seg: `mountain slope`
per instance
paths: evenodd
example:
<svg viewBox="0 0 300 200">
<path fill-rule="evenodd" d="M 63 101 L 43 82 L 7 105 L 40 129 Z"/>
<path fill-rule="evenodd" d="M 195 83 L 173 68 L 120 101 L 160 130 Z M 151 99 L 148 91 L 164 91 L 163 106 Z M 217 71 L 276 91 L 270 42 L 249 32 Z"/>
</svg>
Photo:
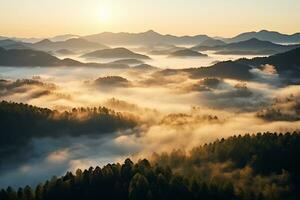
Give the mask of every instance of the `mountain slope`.
<svg viewBox="0 0 300 200">
<path fill-rule="evenodd" d="M 0 48 L 0 65 L 3 66 L 58 66 L 63 64 L 63 62 L 59 59 L 47 53 L 40 51 L 36 51 L 28 49 L 16 49 L 6 50 L 2 48 Z"/>
<path fill-rule="evenodd" d="M 8 50 L 1 48 L 0 49 L 0 66 L 15 66 L 34 67 L 38 66 L 39 67 L 43 67 L 66 66 L 81 66 L 91 67 L 114 68 L 127 68 L 130 66 L 123 64 L 117 64 L 111 63 L 107 64 L 95 63 L 84 63 L 71 59 L 68 58 L 64 59 L 60 59 L 45 52 L 28 49 L 14 49 Z"/>
<path fill-rule="evenodd" d="M 223 46 L 227 44 L 224 42 L 224 41 L 216 39 L 208 39 L 204 41 L 198 45 L 194 47 L 196 49 L 198 47 L 208 47 Z"/>
<path fill-rule="evenodd" d="M 81 38 L 73 38 L 65 41 L 52 42 L 51 40 L 45 39 L 39 42 L 32 44 L 31 47 L 38 50 L 49 51 L 54 51 L 62 49 L 75 50 L 87 50 L 104 49 L 108 48 L 107 46 L 97 43 L 88 41 Z"/>
<path fill-rule="evenodd" d="M 239 80 L 250 80 L 254 77 L 252 73 L 249 71 L 253 68 L 248 65 L 241 63 L 240 63 L 233 61 L 223 61 L 225 62 L 220 62 L 216 64 L 209 67 L 192 68 L 182 69 L 166 69 L 155 73 L 154 76 L 171 76 L 177 74 L 183 73 L 187 73 L 191 78 L 196 79 L 210 77 L 227 78 Z"/>
<path fill-rule="evenodd" d="M 268 41 L 264 41 L 254 38 L 252 38 L 248 40 L 235 43 L 226 44 L 225 49 L 234 50 L 251 50 L 255 51 L 260 50 L 268 50 L 283 51 L 290 50 L 299 46 L 295 45 L 282 45 L 276 44 Z"/>
<path fill-rule="evenodd" d="M 30 48 L 28 43 L 26 43 L 15 41 L 10 39 L 6 39 L 4 40 L 0 40 L 0 47 L 7 49 L 28 49 Z"/>
<path fill-rule="evenodd" d="M 188 73 L 191 78 L 196 78 L 213 77 L 228 78 L 240 80 L 252 80 L 255 76 L 250 70 L 256 68 L 260 70 L 262 66 L 267 64 L 275 66 L 276 71 L 284 82 L 290 83 L 299 83 L 300 71 L 300 48 L 297 48 L 284 53 L 277 54 L 267 57 L 258 57 L 251 59 L 245 59 L 245 58 L 233 61 L 228 61 L 220 62 L 208 67 L 193 68 L 183 69 L 168 69 L 160 71 L 155 73 L 155 75 L 160 76 L 165 76 L 183 73 Z"/>
<path fill-rule="evenodd" d="M 261 57 L 250 59 L 241 59 L 237 61 L 237 62 L 249 65 L 257 66 L 269 64 L 274 66 L 279 74 L 289 77 L 299 78 L 300 74 L 300 48 L 297 48 L 290 51 L 279 54 L 274 55 L 267 57 Z"/>
<path fill-rule="evenodd" d="M 172 57 L 207 57 L 207 55 L 205 54 L 200 53 L 196 51 L 194 51 L 190 49 L 182 49 L 184 50 L 180 50 L 170 53 L 169 56 Z"/>
<path fill-rule="evenodd" d="M 62 35 L 58 35 L 48 39 L 52 40 L 50 41 L 56 42 L 60 41 L 64 41 L 75 38 L 79 38 L 80 37 L 79 35 L 69 34 L 64 34 Z"/>
<path fill-rule="evenodd" d="M 228 40 L 228 42 L 238 42 L 248 40 L 252 38 L 256 38 L 256 39 L 268 41 L 276 43 L 300 43 L 300 33 L 296 33 L 291 35 L 283 34 L 278 32 L 272 31 L 262 30 L 258 32 L 248 32 L 240 34 Z"/>
<path fill-rule="evenodd" d="M 214 77 L 226 78 L 230 78 L 240 80 L 249 80 L 253 78 L 253 74 L 248 71 L 252 68 L 250 66 L 232 61 L 223 61 L 225 62 L 220 62 L 216 64 L 209 67 L 194 68 L 186 69 L 185 69 L 181 71 L 188 72 L 192 78 Z"/>
<path fill-rule="evenodd" d="M 206 46 L 199 46 L 199 45 L 192 48 L 194 50 L 212 50 L 217 51 L 218 54 L 238 54 L 242 55 L 251 54 L 255 55 L 256 54 L 260 55 L 261 54 L 273 54 L 288 51 L 295 48 L 300 47 L 300 45 L 283 45 L 272 43 L 273 42 L 259 40 L 255 38 L 251 38 L 251 39 L 245 41 L 230 43 L 225 45 L 219 46 L 214 46 L 210 47 Z"/>
<path fill-rule="evenodd" d="M 125 48 L 115 48 L 113 49 L 109 49 L 99 50 L 82 55 L 82 57 L 89 58 L 118 58 L 135 59 L 150 59 L 150 57 L 141 54 L 135 53 Z"/>
</svg>

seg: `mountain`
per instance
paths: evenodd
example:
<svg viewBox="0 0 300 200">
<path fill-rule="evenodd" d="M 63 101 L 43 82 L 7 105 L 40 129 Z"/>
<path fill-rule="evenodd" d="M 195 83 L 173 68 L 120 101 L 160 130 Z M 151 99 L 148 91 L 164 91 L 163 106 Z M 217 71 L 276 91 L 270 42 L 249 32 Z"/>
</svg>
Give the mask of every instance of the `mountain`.
<svg viewBox="0 0 300 200">
<path fill-rule="evenodd" d="M 94 81 L 94 84 L 99 87 L 104 88 L 122 87 L 126 87 L 130 86 L 130 81 L 125 78 L 118 76 L 109 76 L 105 77 L 100 77 Z"/>
<path fill-rule="evenodd" d="M 34 67 L 38 66 L 39 67 L 65 66 L 77 66 L 90 67 L 113 68 L 129 68 L 129 66 L 124 64 L 118 64 L 110 63 L 106 64 L 96 63 L 84 63 L 71 59 L 68 58 L 64 59 L 60 59 L 45 52 L 28 49 L 13 49 L 7 50 L 3 48 L 0 48 L 0 66 L 15 66 Z"/>
<path fill-rule="evenodd" d="M 208 67 L 193 68 L 181 69 L 166 69 L 155 73 L 154 76 L 159 76 L 157 77 L 173 75 L 184 73 L 189 74 L 190 78 L 196 79 L 203 78 L 211 77 L 214 78 L 226 78 L 240 80 L 250 80 L 254 77 L 252 73 L 249 71 L 253 68 L 249 66 L 249 65 L 233 61 L 223 61 L 225 62 L 220 62 Z"/>
<path fill-rule="evenodd" d="M 9 38 L 8 37 L 0 36 L 0 40 L 4 40 Z"/>
<path fill-rule="evenodd" d="M 54 42 L 65 41 L 71 39 L 77 38 L 81 37 L 79 35 L 69 34 L 66 34 L 62 35 L 58 35 L 48 39 Z"/>
<path fill-rule="evenodd" d="M 232 50 L 246 50 L 250 51 L 251 50 L 255 51 L 262 50 L 268 50 L 283 51 L 287 51 L 300 46 L 300 45 L 283 45 L 277 44 L 267 41 L 263 41 L 255 38 L 251 38 L 251 39 L 245 41 L 234 43 L 232 43 L 225 45 L 225 49 Z"/>
<path fill-rule="evenodd" d="M 198 46 L 214 47 L 215 46 L 223 46 L 227 44 L 223 41 L 218 39 L 214 39 L 210 38 L 212 39 L 208 39 L 199 44 Z"/>
<path fill-rule="evenodd" d="M 236 62 L 240 63 L 254 66 L 259 67 L 262 65 L 267 65 L 265 64 L 273 65 L 279 74 L 280 75 L 286 78 L 290 78 L 288 77 L 299 79 L 300 75 L 300 48 L 297 48 L 290 51 L 279 54 L 274 55 L 267 57 L 261 57 L 250 59 L 241 59 Z"/>
<path fill-rule="evenodd" d="M 7 49 L 28 49 L 28 47 L 29 49 L 28 44 L 22 42 L 18 42 L 10 39 L 3 39 L 5 40 L 0 40 L 0 47 Z"/>
<path fill-rule="evenodd" d="M 154 71 L 159 70 L 159 68 L 146 64 L 139 64 L 141 65 L 137 65 L 130 68 L 132 70 L 137 71 L 141 71 L 143 72 L 152 71 L 150 72 Z"/>
<path fill-rule="evenodd" d="M 82 55 L 82 57 L 89 58 L 118 58 L 135 59 L 149 59 L 151 58 L 145 55 L 135 53 L 125 48 L 115 48 L 113 49 L 107 49 L 99 50 Z"/>
<path fill-rule="evenodd" d="M 63 41 L 74 38 L 78 38 L 81 36 L 70 34 L 66 34 L 62 35 L 59 35 L 49 38 L 48 39 L 54 42 Z M 25 38 L 15 37 L 11 37 L 10 39 L 21 42 L 28 43 L 36 43 L 45 39 L 47 38 Z M 7 36 L 6 38 L 2 38 L 4 39 L 8 39 Z M 0 38 L 1 40 L 1 35 Z"/>
<path fill-rule="evenodd" d="M 179 50 L 186 49 L 185 47 L 180 47 L 170 44 L 153 44 L 151 45 L 147 45 L 140 47 L 136 48 L 136 51 L 146 52 L 147 54 L 154 55 L 168 55 L 174 52 Z"/>
<path fill-rule="evenodd" d="M 188 69 L 184 69 L 181 71 L 189 73 L 192 78 L 215 77 L 226 78 L 230 78 L 240 80 L 249 80 L 253 78 L 253 74 L 250 71 L 251 67 L 245 64 L 240 63 L 233 61 L 223 61 L 225 62 L 220 62 L 216 64 L 209 67 L 193 68 Z"/>
<path fill-rule="evenodd" d="M 179 50 L 174 52 L 168 55 L 171 57 L 207 57 L 207 55 L 205 54 L 200 53 L 196 51 L 194 51 L 190 49 L 182 49 L 184 50 Z"/>
<path fill-rule="evenodd" d="M 33 38 L 35 37 L 27 38 L 13 37 L 11 37 L 7 39 L 11 39 L 19 42 L 28 43 L 35 43 L 40 41 L 44 39 L 45 38 Z"/>
<path fill-rule="evenodd" d="M 64 65 L 64 61 L 57 58 L 47 53 L 41 51 L 37 51 L 28 49 L 16 49 L 6 50 L 2 48 L 0 48 L 0 65 L 3 66 L 59 66 Z"/>
<path fill-rule="evenodd" d="M 255 77 L 250 70 L 254 68 L 261 69 L 262 65 L 272 65 L 283 81 L 287 83 L 300 83 L 299 79 L 300 75 L 300 47 L 290 51 L 266 57 L 258 57 L 251 59 L 245 59 L 245 58 L 234 61 L 228 61 L 216 63 L 216 64 L 209 67 L 194 68 L 175 70 L 164 70 L 158 73 L 166 74 L 165 75 L 183 72 L 189 73 L 192 78 L 215 77 L 225 78 L 229 78 L 243 80 L 250 80 Z"/>
<path fill-rule="evenodd" d="M 67 49 L 60 49 L 54 52 L 57 54 L 64 55 L 72 55 L 76 53 L 72 51 Z"/>
<path fill-rule="evenodd" d="M 193 68 L 183 69 L 168 69 L 157 72 L 155 75 L 161 76 L 165 76 L 172 75 L 184 72 L 189 74 L 191 78 L 195 78 L 195 79 L 207 77 L 211 77 L 228 78 L 240 80 L 250 80 L 254 78 L 254 74 L 250 71 L 255 68 L 261 70 L 263 65 L 272 65 L 281 78 L 285 83 L 295 83 L 299 84 L 300 70 L 300 47 L 290 51 L 266 57 L 258 57 L 251 59 L 239 59 L 235 61 L 228 61 L 220 62 L 208 67 Z"/>
<path fill-rule="evenodd" d="M 255 38 L 251 38 L 251 39 L 245 41 L 230 43 L 225 45 L 219 46 L 214 46 L 210 47 L 204 46 L 196 46 L 191 48 L 191 49 L 196 50 L 212 50 L 217 51 L 218 54 L 232 54 L 245 55 L 252 54 L 250 55 L 272 54 L 284 52 L 295 48 L 300 47 L 300 45 L 283 45 L 272 43 L 273 42 L 259 40 Z"/>
<path fill-rule="evenodd" d="M 272 55 L 278 53 L 277 51 L 273 50 L 262 50 L 258 51 L 252 50 L 222 50 L 224 51 L 219 51 L 215 52 L 215 54 L 224 55 L 242 55 L 240 56 L 247 55 L 252 55 L 256 56 L 263 55 Z"/>
<path fill-rule="evenodd" d="M 54 51 L 62 49 L 75 50 L 90 50 L 103 49 L 110 48 L 106 46 L 98 43 L 88 41 L 84 39 L 80 38 L 73 38 L 65 41 L 54 42 L 48 39 L 45 39 L 39 42 L 32 44 L 31 47 L 38 50 L 49 51 Z"/>
<path fill-rule="evenodd" d="M 183 36 L 163 35 L 153 31 L 154 30 L 151 30 L 146 32 L 140 33 L 116 33 L 106 32 L 98 34 L 90 35 L 84 37 L 84 39 L 86 39 L 90 41 L 102 43 L 108 45 L 144 45 L 159 44 L 157 43 L 164 44 L 197 44 L 210 38 L 206 35 L 187 36 Z"/>
<path fill-rule="evenodd" d="M 118 64 L 122 64 L 133 65 L 143 64 L 144 62 L 140 60 L 134 59 L 119 59 L 121 60 L 117 60 L 110 63 Z"/>
<path fill-rule="evenodd" d="M 228 39 L 228 42 L 238 42 L 248 40 L 252 38 L 255 38 L 261 40 L 269 41 L 275 43 L 300 43 L 300 33 L 296 33 L 291 35 L 279 33 L 279 32 L 264 30 L 262 30 L 258 32 L 248 32 L 240 34 L 230 39 Z"/>
</svg>

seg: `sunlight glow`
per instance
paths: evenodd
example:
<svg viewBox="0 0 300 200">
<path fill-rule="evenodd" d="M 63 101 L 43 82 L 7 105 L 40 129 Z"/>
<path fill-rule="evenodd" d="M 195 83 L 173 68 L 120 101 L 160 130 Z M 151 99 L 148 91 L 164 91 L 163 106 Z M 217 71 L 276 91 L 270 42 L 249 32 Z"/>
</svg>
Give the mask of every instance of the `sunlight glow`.
<svg viewBox="0 0 300 200">
<path fill-rule="evenodd" d="M 108 23 L 110 21 L 112 13 L 111 10 L 111 8 L 107 6 L 101 6 L 100 9 L 99 14 L 100 22 L 103 23 Z"/>
</svg>

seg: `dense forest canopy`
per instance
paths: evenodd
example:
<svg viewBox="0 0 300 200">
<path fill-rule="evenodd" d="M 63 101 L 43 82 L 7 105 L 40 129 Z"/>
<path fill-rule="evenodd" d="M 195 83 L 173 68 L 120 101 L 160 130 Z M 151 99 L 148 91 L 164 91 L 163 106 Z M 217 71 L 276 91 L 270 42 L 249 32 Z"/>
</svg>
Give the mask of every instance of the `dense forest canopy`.
<svg viewBox="0 0 300 200">
<path fill-rule="evenodd" d="M 124 130 L 135 127 L 138 119 L 132 115 L 119 113 L 105 107 L 81 108 L 74 108 L 70 111 L 59 112 L 59 111 L 43 108 L 21 103 L 17 103 L 2 101 L 0 104 L 0 122 L 1 126 L 0 143 L 0 155 L 2 158 L 12 153 L 16 154 L 20 150 L 29 143 L 31 138 L 52 137 L 60 137 L 66 135 L 74 136 L 87 135 L 95 135 L 112 133 L 120 130 Z M 4 161 L 0 160 L 0 165 Z"/>
<path fill-rule="evenodd" d="M 22 200 L 83 199 L 178 199 L 247 199 L 299 199 L 299 185 L 300 181 L 299 162 L 296 158 L 300 151 L 300 134 L 295 132 L 286 134 L 269 133 L 231 137 L 227 139 L 223 139 L 194 148 L 188 153 L 176 149 L 172 153 L 154 154 L 150 162 L 144 159 L 134 163 L 129 159 L 125 160 L 124 164 L 109 164 L 101 168 L 97 167 L 83 170 L 79 169 L 74 173 L 69 171 L 63 177 L 55 177 L 33 188 L 29 186 L 15 190 L 12 186 L 0 191 L 0 200 Z"/>
</svg>

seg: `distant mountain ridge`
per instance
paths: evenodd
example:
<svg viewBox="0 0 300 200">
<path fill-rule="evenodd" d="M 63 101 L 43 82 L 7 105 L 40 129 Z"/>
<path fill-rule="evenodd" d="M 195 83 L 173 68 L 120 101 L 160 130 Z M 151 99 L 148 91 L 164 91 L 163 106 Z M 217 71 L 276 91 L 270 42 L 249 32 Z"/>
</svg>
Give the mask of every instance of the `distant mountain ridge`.
<svg viewBox="0 0 300 200">
<path fill-rule="evenodd" d="M 80 38 L 86 39 L 93 42 L 96 42 L 108 45 L 139 45 L 160 44 L 189 45 L 196 45 L 201 43 L 207 40 L 211 42 L 214 40 L 219 40 L 219 46 L 222 41 L 230 43 L 244 41 L 249 39 L 254 38 L 261 40 L 268 41 L 275 43 L 300 43 L 300 33 L 288 34 L 284 34 L 279 32 L 266 30 L 262 30 L 257 32 L 254 31 L 250 32 L 245 32 L 231 38 L 215 37 L 211 37 L 204 34 L 200 34 L 192 36 L 187 35 L 185 36 L 177 36 L 170 34 L 161 34 L 156 32 L 150 29 L 149 31 L 137 33 L 120 32 L 118 33 L 109 32 L 105 32 L 83 36 L 72 34 L 67 34 L 59 35 L 52 37 L 48 37 L 48 39 L 54 42 L 65 41 L 69 39 Z M 20 38 L 16 37 L 0 36 L 0 40 L 7 39 L 11 39 L 17 41 L 29 43 L 35 43 L 42 40 L 47 38 Z"/>
<path fill-rule="evenodd" d="M 5 40 L 0 40 L 0 47 L 7 49 L 27 49 L 30 47 L 26 46 L 29 44 L 25 43 L 16 41 L 9 39 L 3 39 Z"/>
<path fill-rule="evenodd" d="M 158 72 L 154 75 L 162 76 L 177 75 L 175 74 L 185 73 L 189 74 L 190 77 L 196 79 L 210 77 L 227 78 L 241 80 L 250 80 L 254 78 L 254 74 L 250 71 L 253 69 L 260 69 L 264 65 L 273 65 L 281 78 L 286 83 L 292 82 L 299 84 L 300 68 L 300 47 L 295 49 L 294 49 L 287 52 L 266 57 L 258 57 L 251 59 L 241 59 L 233 61 L 230 60 L 228 61 L 219 62 L 211 66 L 205 67 L 194 68 L 180 69 L 166 69 Z M 296 80 L 290 80 L 294 78 Z"/>
<path fill-rule="evenodd" d="M 66 49 L 71 51 L 82 50 L 91 50 L 106 49 L 110 47 L 94 42 L 92 42 L 88 41 L 82 38 L 73 38 L 63 41 L 59 41 L 55 42 L 48 39 L 44 39 L 35 43 L 27 43 L 15 40 L 9 39 L 0 40 L 0 47 L 7 49 L 34 49 L 43 51 L 47 52 L 51 51 L 55 51 L 63 49 Z"/>
<path fill-rule="evenodd" d="M 62 41 L 54 42 L 48 39 L 45 39 L 36 43 L 29 45 L 30 47 L 38 50 L 49 51 L 54 51 L 62 49 L 75 50 L 90 50 L 103 49 L 110 48 L 106 46 L 95 42 L 91 42 L 86 40 L 82 38 L 72 38 L 65 41 Z"/>
<path fill-rule="evenodd" d="M 0 65 L 3 66 L 57 66 L 64 65 L 64 61 L 57 58 L 47 53 L 40 51 L 36 51 L 28 49 L 14 49 L 8 50 L 1 48 L 0 49 Z"/>
<path fill-rule="evenodd" d="M 68 66 L 72 66 L 91 67 L 114 68 L 129 68 L 129 66 L 125 64 L 120 64 L 110 63 L 106 64 L 98 63 L 84 63 L 71 59 L 68 58 L 64 59 L 60 59 L 45 52 L 28 49 L 13 49 L 7 50 L 3 48 L 0 47 L 0 66 L 10 66 L 33 67 L 47 67 Z"/>
<path fill-rule="evenodd" d="M 170 52 L 169 57 L 207 57 L 207 55 L 205 54 L 200 53 L 196 51 L 194 51 L 190 49 L 182 49 L 184 50 L 179 50 L 171 53 Z"/>
<path fill-rule="evenodd" d="M 108 58 L 129 59 L 150 59 L 150 57 L 142 54 L 135 53 L 125 48 L 116 48 L 112 49 L 106 49 L 94 51 L 86 54 L 82 55 L 82 57 L 89 58 Z"/>
<path fill-rule="evenodd" d="M 254 38 L 251 38 L 251 39 L 243 41 L 230 43 L 229 44 L 213 46 L 209 47 L 210 46 L 201 46 L 201 44 L 191 48 L 191 49 L 199 51 L 210 50 L 218 51 L 219 54 L 230 54 L 231 52 L 234 54 L 241 54 L 246 53 L 243 55 L 250 54 L 248 53 L 255 55 L 256 52 L 259 55 L 264 53 L 271 54 L 279 53 L 287 51 L 300 47 L 300 45 L 282 45 L 273 43 L 269 41 L 265 41 Z"/>
<path fill-rule="evenodd" d="M 14 40 L 20 42 L 31 43 L 35 43 L 45 39 L 48 39 L 54 42 L 63 41 L 74 38 L 78 38 L 80 37 L 79 35 L 69 34 L 64 34 L 62 35 L 57 35 L 52 37 L 44 38 L 30 37 L 32 38 L 14 37 L 4 37 L 0 36 L 0 40 L 5 39 L 9 39 Z"/>
<path fill-rule="evenodd" d="M 139 45 L 160 44 L 158 43 L 165 44 L 196 44 L 204 41 L 210 38 L 206 35 L 186 36 L 163 35 L 152 30 L 148 30 L 150 31 L 139 33 L 127 33 L 123 32 L 119 33 L 105 32 L 99 34 L 95 34 L 82 37 L 90 41 L 102 43 L 108 45 Z"/>
<path fill-rule="evenodd" d="M 259 57 L 251 59 L 240 59 L 236 61 L 239 63 L 259 67 L 266 64 L 274 66 L 276 70 L 280 75 L 285 77 L 287 79 L 291 78 L 295 78 L 298 79 L 300 75 L 300 47 L 290 51 L 278 54 L 273 55 L 268 57 Z"/>
<path fill-rule="evenodd" d="M 98 42 L 109 45 L 138 44 L 155 44 L 159 43 L 176 44 L 198 44 L 203 42 L 206 40 L 210 41 L 215 40 L 219 40 L 219 45 L 222 40 L 225 42 L 239 42 L 247 40 L 254 38 L 261 40 L 269 41 L 275 43 L 300 43 L 300 33 L 288 34 L 284 34 L 279 32 L 266 30 L 262 30 L 257 32 L 254 31 L 250 32 L 245 32 L 231 38 L 213 37 L 204 34 L 200 34 L 192 36 L 188 35 L 182 36 L 177 36 L 170 34 L 161 34 L 152 30 L 147 31 L 139 33 L 131 33 L 123 32 L 117 33 L 109 32 L 105 32 L 97 34 L 93 34 L 80 37 L 96 42 Z M 63 35 L 59 35 L 48 39 L 55 41 L 63 41 L 67 39 L 74 38 L 78 38 L 81 36 L 70 34 Z"/>
<path fill-rule="evenodd" d="M 9 38 L 2 36 L 1 37 L 0 35 L 0 40 L 4 40 Z"/>
<path fill-rule="evenodd" d="M 300 33 L 295 33 L 290 35 L 286 34 L 284 34 L 274 31 L 262 30 L 258 32 L 250 32 L 242 33 L 230 39 L 228 39 L 228 42 L 239 42 L 251 39 L 251 38 L 255 38 L 261 40 L 269 41 L 275 43 L 300 43 Z"/>
<path fill-rule="evenodd" d="M 62 34 L 64 35 L 59 35 L 49 38 L 51 41 L 55 42 L 64 41 L 75 38 L 79 38 L 80 37 L 79 35 L 69 34 Z"/>
<path fill-rule="evenodd" d="M 208 39 L 204 41 L 200 44 L 198 45 L 201 46 L 208 46 L 206 47 L 221 46 L 225 45 L 227 44 L 223 41 L 218 39 Z"/>
</svg>

